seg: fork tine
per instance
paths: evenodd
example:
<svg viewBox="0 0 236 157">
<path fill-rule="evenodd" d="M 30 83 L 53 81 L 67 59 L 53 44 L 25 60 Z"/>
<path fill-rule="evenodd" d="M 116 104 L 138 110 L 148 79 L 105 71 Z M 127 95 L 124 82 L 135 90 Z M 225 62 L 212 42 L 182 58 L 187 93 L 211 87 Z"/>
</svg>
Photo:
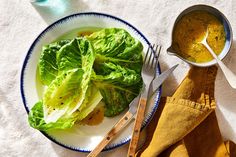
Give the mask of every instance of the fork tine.
<svg viewBox="0 0 236 157">
<path fill-rule="evenodd" d="M 161 46 L 153 44 L 153 45 L 148 47 L 147 53 L 145 54 L 144 63 L 146 66 L 146 68 L 150 69 L 155 68 L 158 62 L 158 61 L 160 54 L 161 50 Z"/>
<path fill-rule="evenodd" d="M 160 46 L 158 46 L 158 50 L 156 49 L 155 53 L 155 57 L 158 62 L 160 54 L 162 47 Z"/>
<path fill-rule="evenodd" d="M 155 68 L 157 63 L 156 53 L 158 48 L 159 48 L 159 45 L 155 45 L 157 46 L 153 47 L 154 50 L 153 55 L 155 56 L 152 57 L 151 68 Z"/>
<path fill-rule="evenodd" d="M 146 64 L 146 61 L 150 50 L 150 46 L 149 46 L 144 58 L 144 64 Z"/>
<path fill-rule="evenodd" d="M 152 58 L 153 52 L 153 47 L 155 47 L 155 45 L 154 43 L 150 49 L 151 49 L 150 53 L 151 52 L 149 55 L 148 62 L 147 60 L 147 64 L 150 68 L 151 65 L 150 62 L 153 57 Z"/>
<path fill-rule="evenodd" d="M 162 47 L 160 45 L 156 47 L 155 56 L 156 62 L 154 66 L 154 67 L 156 70 L 158 65 L 159 59 L 159 58 Z M 154 76 L 155 78 L 156 76 L 156 71 Z"/>
</svg>

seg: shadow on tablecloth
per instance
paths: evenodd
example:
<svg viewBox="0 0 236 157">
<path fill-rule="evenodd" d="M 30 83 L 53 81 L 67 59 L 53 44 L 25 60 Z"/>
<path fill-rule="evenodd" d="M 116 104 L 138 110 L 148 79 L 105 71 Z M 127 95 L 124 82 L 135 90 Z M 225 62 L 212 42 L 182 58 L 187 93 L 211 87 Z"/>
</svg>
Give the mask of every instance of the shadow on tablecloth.
<svg viewBox="0 0 236 157">
<path fill-rule="evenodd" d="M 215 87 L 215 93 L 217 104 L 216 113 L 221 132 L 225 139 L 227 140 L 229 139 L 236 143 L 236 136 L 235 131 L 236 133 L 236 127 L 235 123 L 236 119 L 236 90 L 230 87 L 221 70 L 219 68 L 218 72 Z M 234 39 L 231 50 L 227 56 L 223 60 L 223 61 L 226 65 L 230 69 L 236 74 L 236 42 Z"/>
</svg>

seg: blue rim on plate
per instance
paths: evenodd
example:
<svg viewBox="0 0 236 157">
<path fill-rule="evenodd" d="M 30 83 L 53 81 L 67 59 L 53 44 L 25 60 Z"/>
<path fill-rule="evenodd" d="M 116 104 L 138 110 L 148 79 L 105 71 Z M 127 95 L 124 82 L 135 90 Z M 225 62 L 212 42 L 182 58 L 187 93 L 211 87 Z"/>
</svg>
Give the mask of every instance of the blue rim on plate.
<svg viewBox="0 0 236 157">
<path fill-rule="evenodd" d="M 149 46 L 151 46 L 150 42 L 147 39 L 141 32 L 129 23 L 117 17 L 103 13 L 91 12 L 86 12 L 82 13 L 79 13 L 70 15 L 60 19 L 50 25 L 44 30 L 39 34 L 30 47 L 27 53 L 22 66 L 20 80 L 20 88 L 22 100 L 27 114 L 29 114 L 29 108 L 28 108 L 25 96 L 24 89 L 24 74 L 26 66 L 30 57 L 32 53 L 32 51 L 35 46 L 44 35 L 46 33 L 51 29 L 59 24 L 67 21 L 67 20 L 81 16 L 100 16 L 112 19 L 122 23 L 130 27 L 140 35 Z M 144 122 L 142 128 L 142 129 L 151 121 L 152 117 L 157 109 L 160 100 L 162 89 L 160 86 L 156 99 L 155 97 L 155 101 L 153 109 L 151 113 L 149 113 L 148 117 Z M 81 152 L 89 152 L 92 150 L 87 150 L 83 148 L 75 148 L 71 146 L 69 146 L 57 141 L 57 140 L 50 136 L 46 133 L 41 131 L 42 134 L 55 143 L 65 148 L 76 151 Z M 129 142 L 131 138 L 131 136 L 129 136 L 129 137 L 122 141 L 118 144 L 107 147 L 102 151 L 105 151 L 110 150 L 116 148 Z M 160 66 L 158 62 L 158 64 L 157 73 L 160 74 L 161 72 Z M 153 48 L 152 51 L 154 51 Z"/>
</svg>

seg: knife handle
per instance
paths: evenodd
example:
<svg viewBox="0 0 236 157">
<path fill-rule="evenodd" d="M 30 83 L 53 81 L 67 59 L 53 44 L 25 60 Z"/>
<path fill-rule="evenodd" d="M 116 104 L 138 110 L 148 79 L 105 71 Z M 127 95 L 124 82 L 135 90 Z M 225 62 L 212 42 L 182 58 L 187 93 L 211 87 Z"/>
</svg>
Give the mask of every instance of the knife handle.
<svg viewBox="0 0 236 157">
<path fill-rule="evenodd" d="M 96 146 L 94 150 L 89 153 L 87 157 L 96 157 L 103 149 L 114 137 L 118 132 L 124 128 L 133 117 L 133 114 L 132 113 L 128 111 L 114 126 L 105 136 L 101 142 Z"/>
<path fill-rule="evenodd" d="M 139 102 L 137 113 L 135 120 L 134 129 L 133 127 L 133 132 L 131 140 L 129 147 L 128 153 L 127 157 L 134 157 L 135 155 L 136 150 L 138 143 L 140 135 L 140 132 L 141 128 L 145 113 L 146 104 L 146 100 L 142 98 L 141 98 Z"/>
</svg>

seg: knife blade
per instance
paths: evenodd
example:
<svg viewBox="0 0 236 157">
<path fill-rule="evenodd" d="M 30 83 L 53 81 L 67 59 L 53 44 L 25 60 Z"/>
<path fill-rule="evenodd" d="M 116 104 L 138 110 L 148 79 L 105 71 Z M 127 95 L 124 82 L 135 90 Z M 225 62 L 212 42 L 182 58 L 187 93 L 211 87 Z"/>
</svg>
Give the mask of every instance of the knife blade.
<svg viewBox="0 0 236 157">
<path fill-rule="evenodd" d="M 148 93 L 148 97 L 147 95 L 148 100 L 156 93 L 160 86 L 168 77 L 176 68 L 178 65 L 177 63 L 176 65 L 165 71 L 158 76 L 159 77 L 154 78 L 150 86 L 149 85 Z M 129 105 L 129 112 L 132 112 L 130 113 L 135 114 L 137 111 L 137 105 L 139 101 L 141 94 L 139 94 Z"/>
<path fill-rule="evenodd" d="M 154 79 L 152 82 L 152 87 L 150 84 L 148 94 L 148 99 L 150 99 L 153 95 L 154 94 L 156 93 L 160 86 L 168 77 L 176 68 L 176 66 L 177 68 L 179 64 L 177 64 L 175 65 L 169 69 L 165 71 L 162 73 L 161 74 L 161 75 L 155 78 Z"/>
</svg>

